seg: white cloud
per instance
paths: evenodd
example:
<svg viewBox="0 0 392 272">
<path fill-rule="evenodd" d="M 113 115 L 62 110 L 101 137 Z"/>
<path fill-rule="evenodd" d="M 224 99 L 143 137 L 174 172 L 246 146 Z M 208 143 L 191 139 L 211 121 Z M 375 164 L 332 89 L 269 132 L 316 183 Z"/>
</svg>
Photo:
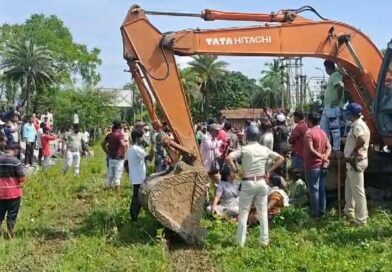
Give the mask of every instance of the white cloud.
<svg viewBox="0 0 392 272">
<path fill-rule="evenodd" d="M 187 67 L 190 65 L 188 64 L 192 59 L 192 57 L 188 56 L 175 56 L 176 62 L 178 67 L 182 69 Z"/>
</svg>

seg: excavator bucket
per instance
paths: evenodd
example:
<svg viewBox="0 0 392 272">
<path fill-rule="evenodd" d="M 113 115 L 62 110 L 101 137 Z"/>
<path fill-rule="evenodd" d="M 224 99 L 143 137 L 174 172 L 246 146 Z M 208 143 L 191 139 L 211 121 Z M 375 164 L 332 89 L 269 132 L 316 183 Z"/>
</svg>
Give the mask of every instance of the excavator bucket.
<svg viewBox="0 0 392 272">
<path fill-rule="evenodd" d="M 209 181 L 209 177 L 205 171 L 195 168 L 184 163 L 180 162 L 173 171 L 166 175 L 161 176 L 159 174 L 151 176 L 141 187 L 139 199 L 144 207 L 148 209 L 159 222 L 164 226 L 178 233 L 187 243 L 194 244 L 201 243 L 206 236 L 206 230 L 200 225 L 200 221 L 204 213 L 205 193 L 208 188 Z"/>
</svg>

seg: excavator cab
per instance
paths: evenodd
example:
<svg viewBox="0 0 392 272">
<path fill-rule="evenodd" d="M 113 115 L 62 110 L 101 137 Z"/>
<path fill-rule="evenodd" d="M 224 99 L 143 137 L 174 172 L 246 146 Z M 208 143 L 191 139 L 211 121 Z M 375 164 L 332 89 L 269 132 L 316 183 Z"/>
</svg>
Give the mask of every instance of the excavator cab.
<svg viewBox="0 0 392 272">
<path fill-rule="evenodd" d="M 375 101 L 374 110 L 376 124 L 380 133 L 384 137 L 392 137 L 392 39 L 388 44 L 386 51 L 385 50 L 384 60 L 381 67 L 378 80 L 377 91 L 377 97 Z"/>
</svg>

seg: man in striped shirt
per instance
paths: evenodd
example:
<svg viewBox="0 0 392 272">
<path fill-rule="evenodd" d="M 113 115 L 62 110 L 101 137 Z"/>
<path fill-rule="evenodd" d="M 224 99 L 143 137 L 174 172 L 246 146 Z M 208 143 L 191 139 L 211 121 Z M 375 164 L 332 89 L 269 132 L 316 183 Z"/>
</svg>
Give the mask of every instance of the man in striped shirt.
<svg viewBox="0 0 392 272">
<path fill-rule="evenodd" d="M 14 228 L 16 221 L 18 213 L 22 195 L 22 187 L 26 179 L 22 164 L 17 158 L 20 151 L 20 145 L 17 143 L 6 145 L 6 152 L 4 155 L 0 155 L 0 230 L 3 221 L 7 216 L 7 233 L 9 238 L 14 238 Z"/>
</svg>

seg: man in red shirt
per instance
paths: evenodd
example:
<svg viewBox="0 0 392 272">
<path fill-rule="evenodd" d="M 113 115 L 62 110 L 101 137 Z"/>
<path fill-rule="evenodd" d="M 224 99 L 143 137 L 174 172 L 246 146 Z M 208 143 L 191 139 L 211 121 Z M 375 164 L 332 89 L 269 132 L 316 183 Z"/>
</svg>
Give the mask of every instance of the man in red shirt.
<svg viewBox="0 0 392 272">
<path fill-rule="evenodd" d="M 304 168 L 303 161 L 304 139 L 305 135 L 309 128 L 308 127 L 305 121 L 305 116 L 303 112 L 299 110 L 294 112 L 294 121 L 296 124 L 295 128 L 292 131 L 288 141 L 292 145 L 293 153 L 293 158 L 292 156 L 293 163 L 293 167 L 301 172 L 303 172 Z"/>
<path fill-rule="evenodd" d="M 109 158 L 109 163 L 107 185 L 108 188 L 115 187 L 113 188 L 119 193 L 120 186 L 120 182 L 124 166 L 124 160 L 126 143 L 124 139 L 124 136 L 121 130 L 122 126 L 121 121 L 117 120 L 113 122 L 112 132 L 107 135 L 102 143 L 102 147 L 105 152 Z"/>
<path fill-rule="evenodd" d="M 0 230 L 3 221 L 7 216 L 7 233 L 9 238 L 14 238 L 14 229 L 20 205 L 22 194 L 22 185 L 25 183 L 26 179 L 21 161 L 17 159 L 17 156 L 20 151 L 20 145 L 16 143 L 6 146 L 6 154 L 0 156 Z"/>
<path fill-rule="evenodd" d="M 309 188 L 311 215 L 313 217 L 319 217 L 325 215 L 326 211 L 326 195 L 325 191 L 326 169 L 328 165 L 331 152 L 331 147 L 327 135 L 319 126 L 321 115 L 315 112 L 312 112 L 308 114 L 307 122 L 309 129 L 305 134 L 304 153 L 303 151 L 304 159 L 304 164 L 307 183 Z"/>
<path fill-rule="evenodd" d="M 52 154 L 50 143 L 52 141 L 56 140 L 57 138 L 57 136 L 56 135 L 52 135 L 50 134 L 50 130 L 48 127 L 44 126 L 43 131 L 43 135 L 41 136 L 42 154 L 44 158 L 44 167 L 47 167 L 51 165 L 50 158 Z"/>
</svg>

